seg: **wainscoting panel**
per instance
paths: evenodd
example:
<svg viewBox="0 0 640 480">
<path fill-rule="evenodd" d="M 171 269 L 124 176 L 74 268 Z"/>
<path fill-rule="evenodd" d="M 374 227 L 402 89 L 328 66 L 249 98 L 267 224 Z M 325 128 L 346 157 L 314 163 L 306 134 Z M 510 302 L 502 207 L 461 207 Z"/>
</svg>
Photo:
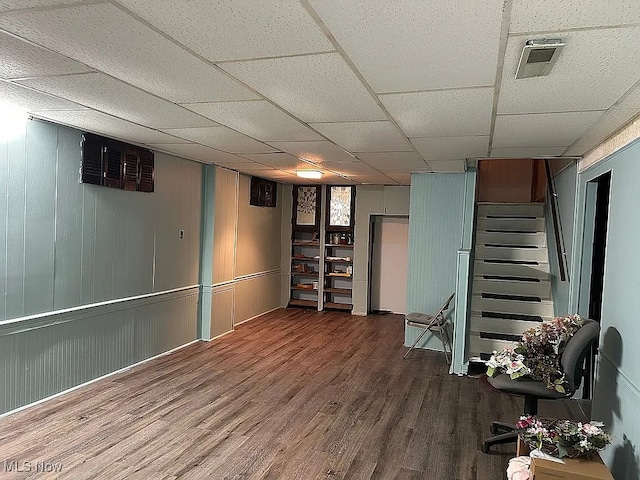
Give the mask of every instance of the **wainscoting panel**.
<svg viewBox="0 0 640 480">
<path fill-rule="evenodd" d="M 0 324 L 0 414 L 16 409 L 180 346 L 195 340 L 198 296 L 198 286 L 171 292 L 145 296 L 141 298 L 111 302 L 102 305 L 90 306 L 67 312 L 44 315 L 34 318 Z"/>
</svg>

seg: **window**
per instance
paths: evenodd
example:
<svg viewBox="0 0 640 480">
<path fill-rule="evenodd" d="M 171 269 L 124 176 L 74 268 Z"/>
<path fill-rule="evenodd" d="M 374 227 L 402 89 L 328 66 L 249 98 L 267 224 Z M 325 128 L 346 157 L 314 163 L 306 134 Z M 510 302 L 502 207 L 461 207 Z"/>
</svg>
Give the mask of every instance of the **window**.
<svg viewBox="0 0 640 480">
<path fill-rule="evenodd" d="M 154 188 L 154 153 L 147 149 L 97 135 L 84 132 L 82 143 L 82 155 L 81 178 L 82 183 L 86 183 L 134 191 L 153 192 Z"/>
</svg>

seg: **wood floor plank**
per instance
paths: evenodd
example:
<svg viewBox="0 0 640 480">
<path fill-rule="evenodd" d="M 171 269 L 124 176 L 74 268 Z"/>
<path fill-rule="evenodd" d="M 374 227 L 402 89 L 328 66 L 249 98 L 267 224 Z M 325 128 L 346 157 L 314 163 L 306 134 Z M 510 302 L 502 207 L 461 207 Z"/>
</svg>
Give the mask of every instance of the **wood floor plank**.
<svg viewBox="0 0 640 480">
<path fill-rule="evenodd" d="M 0 469 L 5 461 L 60 462 L 63 472 L 34 474 L 0 471 L 0 479 L 44 478 L 77 479 L 212 479 L 307 480 L 379 479 L 482 480 L 503 479 L 508 459 L 515 454 L 515 446 L 501 446 L 488 456 L 478 450 L 492 420 L 515 421 L 522 409 L 522 400 L 495 392 L 482 378 L 452 376 L 441 353 L 416 350 L 404 361 L 403 316 L 395 315 L 354 316 L 341 312 L 319 312 L 301 309 L 285 309 L 270 313 L 238 327 L 236 331 L 215 341 L 196 343 L 44 403 L 0 419 Z M 581 408 L 568 402 L 541 402 L 541 414 L 560 416 L 579 415 Z"/>
</svg>

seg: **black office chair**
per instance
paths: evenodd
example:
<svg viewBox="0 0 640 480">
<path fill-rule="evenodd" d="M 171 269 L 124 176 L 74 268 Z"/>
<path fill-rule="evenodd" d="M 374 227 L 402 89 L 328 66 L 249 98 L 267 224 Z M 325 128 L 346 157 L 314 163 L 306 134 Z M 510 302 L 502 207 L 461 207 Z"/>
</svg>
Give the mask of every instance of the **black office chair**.
<svg viewBox="0 0 640 480">
<path fill-rule="evenodd" d="M 560 362 L 568 385 L 564 394 L 547 388 L 543 382 L 525 378 L 512 379 L 506 374 L 501 374 L 495 377 L 489 377 L 488 382 L 495 388 L 505 393 L 524 397 L 524 415 L 537 415 L 538 399 L 562 399 L 571 398 L 580 385 L 583 377 L 585 359 L 594 344 L 598 342 L 600 327 L 596 321 L 586 319 L 581 328 L 577 330 L 567 343 L 561 357 Z M 507 424 L 500 422 L 493 422 L 491 426 L 491 434 L 499 434 L 484 441 L 481 449 L 483 453 L 488 453 L 492 445 L 511 443 L 517 441 L 517 433 L 514 425 Z"/>
</svg>

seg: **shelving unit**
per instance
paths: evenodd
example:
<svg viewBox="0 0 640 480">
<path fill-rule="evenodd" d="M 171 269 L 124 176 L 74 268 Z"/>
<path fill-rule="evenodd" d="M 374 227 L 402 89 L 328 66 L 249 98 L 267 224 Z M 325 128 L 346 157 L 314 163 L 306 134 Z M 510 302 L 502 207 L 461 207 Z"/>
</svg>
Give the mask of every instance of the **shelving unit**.
<svg viewBox="0 0 640 480">
<path fill-rule="evenodd" d="M 325 236 L 324 259 L 323 304 L 324 308 L 351 311 L 353 307 L 352 302 L 353 252 L 353 235 L 349 232 L 333 232 L 327 231 Z M 351 243 L 339 243 L 342 241 L 347 242 L 347 237 Z M 337 239 L 338 243 L 332 243 Z M 334 234 L 338 235 L 334 239 Z"/>
<path fill-rule="evenodd" d="M 293 230 L 292 237 L 291 272 L 291 290 L 289 306 L 296 306 L 317 308 L 319 298 L 318 294 L 319 284 L 320 246 L 319 233 L 302 230 Z"/>
<path fill-rule="evenodd" d="M 293 191 L 292 231 L 291 246 L 291 277 L 289 306 L 349 311 L 353 309 L 352 299 L 355 199 L 355 186 L 294 186 Z M 323 192 L 326 199 L 323 210 L 321 200 Z"/>
</svg>

